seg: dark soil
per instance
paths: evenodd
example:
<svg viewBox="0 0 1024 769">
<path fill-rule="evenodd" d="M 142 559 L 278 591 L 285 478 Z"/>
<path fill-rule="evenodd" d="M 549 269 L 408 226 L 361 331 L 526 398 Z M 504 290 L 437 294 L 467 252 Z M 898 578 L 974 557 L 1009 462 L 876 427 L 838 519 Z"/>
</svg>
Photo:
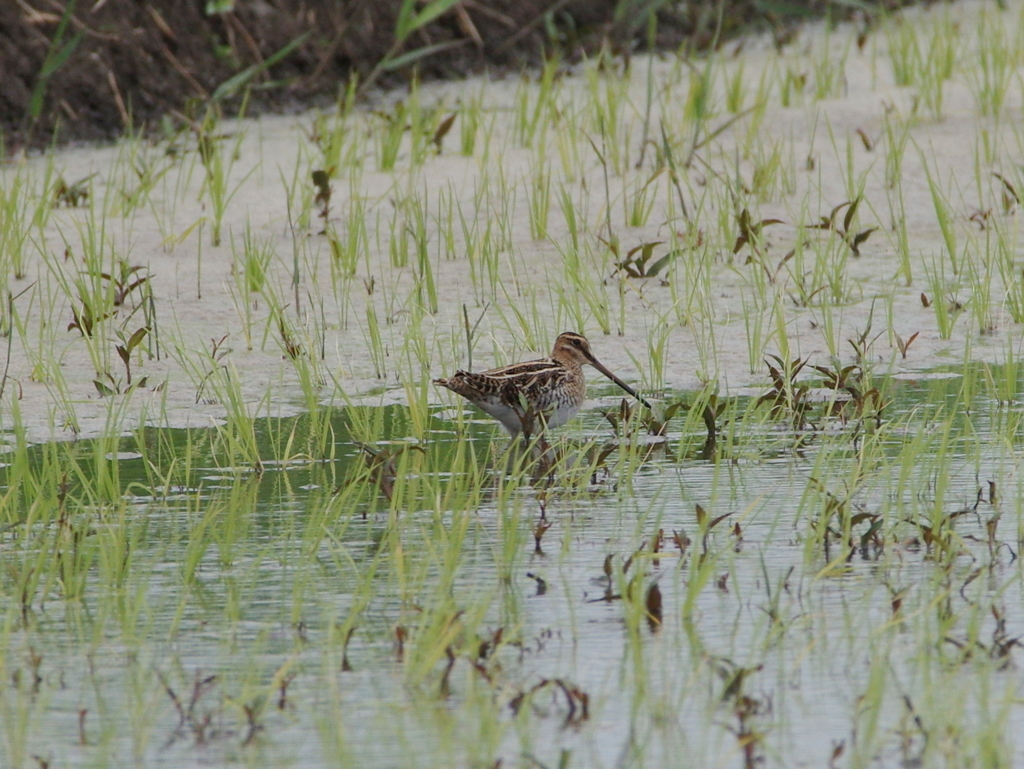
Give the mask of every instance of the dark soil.
<svg viewBox="0 0 1024 769">
<path fill-rule="evenodd" d="M 439 44 L 448 46 L 412 64 L 422 79 L 459 76 L 484 70 L 511 71 L 534 64 L 555 50 L 568 59 L 605 50 L 622 57 L 649 46 L 649 19 L 656 14 L 656 48 L 700 51 L 745 29 L 771 29 L 781 45 L 798 22 L 811 15 L 849 16 L 854 4 L 813 0 L 786 2 L 743 0 L 668 2 L 661 0 L 463 0 L 395 46 L 395 26 L 402 0 L 235 0 L 227 13 L 208 13 L 209 0 L 0 0 L 0 136 L 7 151 L 62 142 L 111 140 L 129 128 L 153 129 L 166 117 L 178 124 L 189 120 L 215 96 L 228 114 L 239 107 L 242 94 L 248 91 L 247 111 L 285 111 L 334 101 L 354 73 L 365 80 L 381 60 Z M 393 85 L 411 74 L 409 67 L 388 71 L 374 85 Z M 879 12 L 890 10 L 905 0 L 885 0 L 869 4 Z M 236 87 L 224 85 L 248 69 L 252 76 Z M 266 62 L 288 46 L 293 47 L 270 66 Z M 871 24 L 873 14 L 861 12 L 862 23 Z"/>
</svg>

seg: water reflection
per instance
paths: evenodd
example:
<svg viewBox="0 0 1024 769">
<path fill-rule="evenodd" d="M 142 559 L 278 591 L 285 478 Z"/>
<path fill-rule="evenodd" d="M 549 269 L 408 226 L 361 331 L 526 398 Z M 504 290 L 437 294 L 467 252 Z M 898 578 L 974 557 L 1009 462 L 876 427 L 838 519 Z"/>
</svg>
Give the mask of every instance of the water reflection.
<svg viewBox="0 0 1024 769">
<path fill-rule="evenodd" d="M 4 765 L 27 765 L 32 754 L 58 765 L 195 766 L 228 762 L 314 766 L 590 766 L 903 764 L 933 764 L 936 734 L 955 735 L 962 756 L 994 749 L 1009 758 L 1022 754 L 1015 660 L 1024 626 L 1019 560 L 1019 412 L 978 397 L 964 405 L 960 378 L 888 382 L 882 422 L 842 420 L 829 404 L 804 411 L 806 424 L 752 421 L 749 398 L 685 422 L 681 409 L 660 437 L 614 405 L 585 412 L 581 424 L 531 445 L 513 444 L 491 424 L 435 418 L 424 441 L 409 441 L 410 425 L 401 407 L 333 412 L 326 451 L 322 416 L 255 423 L 263 472 L 227 463 L 214 432 L 146 430 L 98 450 L 84 444 L 36 447 L 25 455 L 38 477 L 65 479 L 33 500 L 21 490 L 32 474 L 14 462 L 4 469 L 10 512 L 4 533 Z M 113 494 L 92 482 L 106 474 L 121 492 Z"/>
</svg>

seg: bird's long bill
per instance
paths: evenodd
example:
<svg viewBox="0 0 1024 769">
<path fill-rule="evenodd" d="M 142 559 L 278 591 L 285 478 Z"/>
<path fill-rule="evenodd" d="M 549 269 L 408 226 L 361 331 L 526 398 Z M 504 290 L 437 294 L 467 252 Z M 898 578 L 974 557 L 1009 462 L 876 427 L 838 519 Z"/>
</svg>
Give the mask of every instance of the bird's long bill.
<svg viewBox="0 0 1024 769">
<path fill-rule="evenodd" d="M 608 369 L 595 358 L 590 358 L 591 365 L 626 392 L 636 399 L 649 409 L 652 408 L 651 404 L 645 399 L 639 395 L 627 384 Z"/>
</svg>

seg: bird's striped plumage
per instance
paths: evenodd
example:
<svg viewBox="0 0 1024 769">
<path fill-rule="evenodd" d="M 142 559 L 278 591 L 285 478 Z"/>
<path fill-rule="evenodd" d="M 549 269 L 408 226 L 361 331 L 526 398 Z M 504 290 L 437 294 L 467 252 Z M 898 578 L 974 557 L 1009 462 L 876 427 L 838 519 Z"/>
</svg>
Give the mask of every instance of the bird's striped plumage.
<svg viewBox="0 0 1024 769">
<path fill-rule="evenodd" d="M 558 337 L 550 357 L 511 365 L 479 373 L 459 371 L 449 378 L 437 379 L 436 383 L 464 397 L 496 419 L 513 435 L 523 432 L 532 434 L 537 426 L 559 427 L 575 415 L 585 399 L 585 380 L 582 369 L 585 364 L 591 365 L 633 396 L 639 398 L 634 391 L 595 359 L 587 339 L 578 334 L 566 331 Z"/>
</svg>

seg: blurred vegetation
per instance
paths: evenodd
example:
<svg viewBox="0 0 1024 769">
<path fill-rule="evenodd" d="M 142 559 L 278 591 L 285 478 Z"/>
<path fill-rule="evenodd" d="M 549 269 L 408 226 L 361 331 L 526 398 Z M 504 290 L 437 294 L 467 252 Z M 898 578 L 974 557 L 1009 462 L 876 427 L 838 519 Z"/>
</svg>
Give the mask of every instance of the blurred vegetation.
<svg viewBox="0 0 1024 769">
<path fill-rule="evenodd" d="M 271 3 L 248 0 L 104 0 L 82 4 L 74 0 L 51 0 L 45 3 L 0 2 L 0 137 L 6 150 L 78 140 L 110 140 L 127 130 L 156 128 L 162 120 L 190 121 L 204 104 L 217 100 L 229 113 L 245 100 L 248 111 L 285 111 L 335 101 L 354 76 L 365 95 L 370 86 L 396 86 L 414 70 L 424 79 L 455 77 L 482 71 L 518 71 L 556 53 L 567 63 L 605 51 L 626 61 L 633 52 L 652 49 L 696 54 L 749 31 L 770 32 L 780 47 L 793 40 L 800 24 L 812 18 L 855 19 L 866 27 L 905 4 L 904 0 L 774 2 L 770 0 L 721 0 L 717 2 L 673 2 L 661 0 L 394 0 L 277 0 Z"/>
</svg>

